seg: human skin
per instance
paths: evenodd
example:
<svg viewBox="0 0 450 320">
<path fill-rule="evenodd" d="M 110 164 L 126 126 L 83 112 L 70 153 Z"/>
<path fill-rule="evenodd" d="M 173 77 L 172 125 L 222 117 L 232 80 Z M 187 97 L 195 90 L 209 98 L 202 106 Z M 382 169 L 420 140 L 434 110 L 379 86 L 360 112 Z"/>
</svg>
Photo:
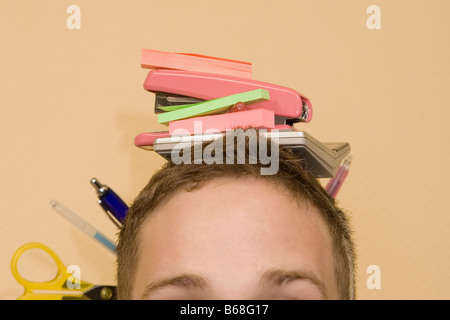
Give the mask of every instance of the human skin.
<svg viewBox="0 0 450 320">
<path fill-rule="evenodd" d="M 163 204 L 158 207 L 144 220 L 139 233 L 139 261 L 133 283 L 132 299 L 221 299 L 263 300 L 278 299 L 339 299 L 334 268 L 331 236 L 327 226 L 316 207 L 299 202 L 284 188 L 258 178 L 241 177 L 237 178 L 215 178 L 196 191 L 178 191 Z"/>
</svg>

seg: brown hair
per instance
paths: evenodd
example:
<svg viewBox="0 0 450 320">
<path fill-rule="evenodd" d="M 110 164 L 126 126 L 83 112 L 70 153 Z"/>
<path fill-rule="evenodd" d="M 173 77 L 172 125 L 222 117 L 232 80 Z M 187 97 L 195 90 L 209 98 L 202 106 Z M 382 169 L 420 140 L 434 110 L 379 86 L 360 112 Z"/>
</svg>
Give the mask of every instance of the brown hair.
<svg viewBox="0 0 450 320">
<path fill-rule="evenodd" d="M 158 171 L 153 175 L 149 182 L 139 194 L 130 208 L 119 234 L 119 240 L 117 248 L 117 290 L 119 299 L 130 299 L 136 270 L 139 259 L 139 235 L 140 227 L 147 216 L 157 207 L 179 190 L 183 189 L 189 192 L 199 188 L 215 178 L 248 176 L 255 177 L 280 185 L 287 189 L 296 199 L 310 203 L 318 209 L 329 228 L 333 243 L 334 268 L 340 299 L 355 299 L 355 250 L 349 221 L 347 216 L 337 205 L 335 199 L 328 195 L 316 177 L 309 172 L 305 170 L 301 160 L 289 149 L 280 148 L 278 157 L 279 165 L 278 172 L 273 175 L 261 175 L 260 169 L 264 166 L 260 163 L 253 164 L 249 163 L 249 150 L 247 140 L 245 146 L 246 153 L 245 164 L 194 164 L 192 160 L 191 164 L 175 164 L 169 161 Z M 266 146 L 271 153 L 270 143 Z"/>
</svg>

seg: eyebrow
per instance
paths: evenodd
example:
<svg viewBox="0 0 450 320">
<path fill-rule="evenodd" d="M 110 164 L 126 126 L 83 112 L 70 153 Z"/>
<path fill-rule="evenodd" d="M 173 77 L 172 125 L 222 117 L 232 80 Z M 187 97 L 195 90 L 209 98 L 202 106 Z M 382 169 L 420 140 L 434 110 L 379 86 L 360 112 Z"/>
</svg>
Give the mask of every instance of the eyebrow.
<svg viewBox="0 0 450 320">
<path fill-rule="evenodd" d="M 260 285 L 265 286 L 280 286 L 296 280 L 307 280 L 311 282 L 316 286 L 317 286 L 324 300 L 328 299 L 326 288 L 324 284 L 314 273 L 307 271 L 286 270 L 278 269 L 267 269 L 262 275 L 260 279 Z"/>
<path fill-rule="evenodd" d="M 323 299 L 327 299 L 327 292 L 324 284 L 314 273 L 306 271 L 297 271 L 277 269 L 269 269 L 261 274 L 259 282 L 260 286 L 280 286 L 296 280 L 308 280 L 318 287 Z M 194 274 L 182 274 L 177 276 L 153 281 L 145 287 L 142 299 L 148 298 L 153 293 L 158 290 L 168 287 L 176 287 L 188 290 L 190 289 L 211 290 L 210 280 L 201 276 Z"/>
<path fill-rule="evenodd" d="M 210 281 L 203 277 L 193 274 L 181 274 L 181 275 L 174 277 L 154 281 L 147 285 L 141 298 L 147 298 L 154 292 L 158 290 L 162 289 L 166 287 L 178 287 L 184 289 L 195 289 L 210 290 Z"/>
</svg>

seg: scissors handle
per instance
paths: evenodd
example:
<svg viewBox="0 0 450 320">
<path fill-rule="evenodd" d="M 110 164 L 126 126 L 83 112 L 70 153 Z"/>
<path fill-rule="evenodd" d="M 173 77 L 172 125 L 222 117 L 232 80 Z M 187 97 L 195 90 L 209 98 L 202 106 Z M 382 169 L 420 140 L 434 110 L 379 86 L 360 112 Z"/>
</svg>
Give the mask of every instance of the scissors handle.
<svg viewBox="0 0 450 320">
<path fill-rule="evenodd" d="M 28 243 L 20 247 L 14 254 L 12 258 L 11 265 L 11 270 L 13 274 L 18 283 L 24 287 L 26 292 L 31 292 L 34 290 L 39 289 L 60 290 L 63 286 L 71 274 L 68 274 L 66 267 L 56 254 L 48 247 L 41 243 L 31 242 L 33 243 Z M 30 249 L 37 249 L 41 249 L 48 253 L 52 257 L 56 264 L 58 269 L 57 274 L 54 279 L 46 282 L 34 282 L 26 279 L 22 277 L 18 271 L 17 263 L 21 255 L 25 252 Z"/>
</svg>

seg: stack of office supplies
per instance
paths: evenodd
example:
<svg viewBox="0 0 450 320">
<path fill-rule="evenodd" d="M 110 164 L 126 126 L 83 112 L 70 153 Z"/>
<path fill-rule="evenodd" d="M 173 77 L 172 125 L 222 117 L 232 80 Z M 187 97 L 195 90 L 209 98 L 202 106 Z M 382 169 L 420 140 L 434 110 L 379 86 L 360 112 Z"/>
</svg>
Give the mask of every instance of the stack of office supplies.
<svg viewBox="0 0 450 320">
<path fill-rule="evenodd" d="M 155 105 L 154 110 L 160 123 L 168 126 L 168 130 L 161 132 L 144 132 L 135 137 L 135 145 L 141 148 L 154 151 L 169 160 L 173 146 L 181 142 L 191 144 L 211 140 L 211 133 L 219 134 L 237 128 L 254 128 L 267 129 L 267 137 L 276 135 L 280 144 L 290 148 L 303 159 L 310 170 L 318 177 L 333 177 L 337 171 L 340 163 L 350 151 L 349 143 L 322 143 L 305 132 L 297 130 L 293 125 L 300 122 L 306 123 L 311 121 L 313 108 L 309 99 L 295 90 L 274 84 L 253 80 L 251 76 L 252 68 L 251 63 L 195 54 L 173 53 L 143 49 L 141 57 L 141 67 L 151 69 L 144 82 L 144 89 L 155 94 Z"/>
</svg>

